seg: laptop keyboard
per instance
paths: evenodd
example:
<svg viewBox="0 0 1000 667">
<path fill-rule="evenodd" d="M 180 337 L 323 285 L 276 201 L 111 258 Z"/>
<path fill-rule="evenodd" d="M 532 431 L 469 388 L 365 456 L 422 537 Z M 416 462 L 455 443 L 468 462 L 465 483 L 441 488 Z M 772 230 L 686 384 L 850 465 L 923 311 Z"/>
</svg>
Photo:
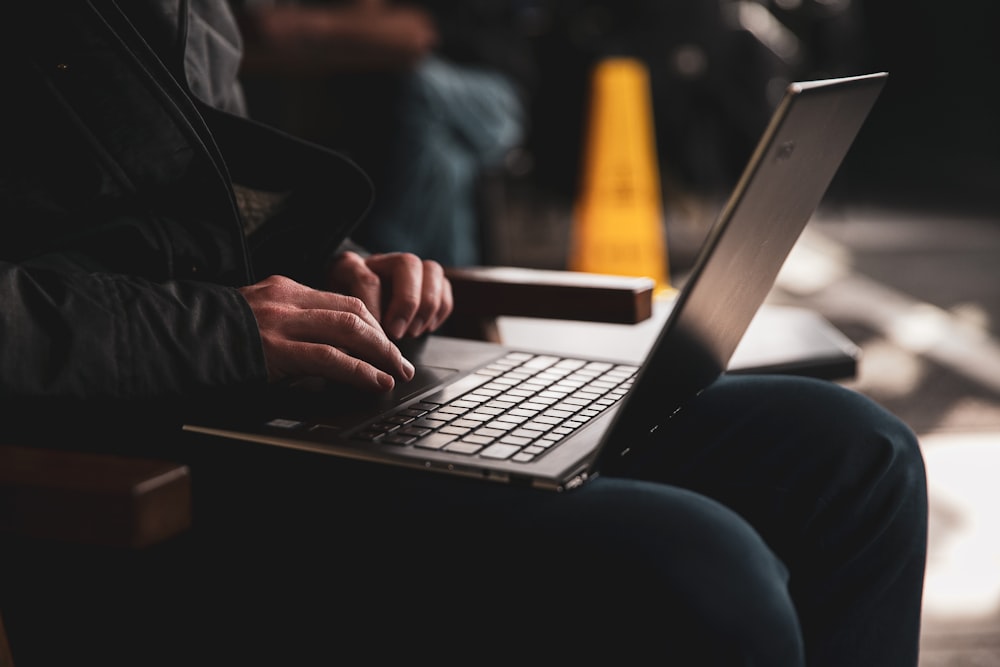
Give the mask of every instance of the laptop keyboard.
<svg viewBox="0 0 1000 667">
<path fill-rule="evenodd" d="M 511 353 L 440 391 L 364 427 L 351 437 L 401 446 L 445 451 L 488 458 L 527 462 L 540 456 L 619 401 L 631 387 L 637 366 L 515 352 Z"/>
</svg>

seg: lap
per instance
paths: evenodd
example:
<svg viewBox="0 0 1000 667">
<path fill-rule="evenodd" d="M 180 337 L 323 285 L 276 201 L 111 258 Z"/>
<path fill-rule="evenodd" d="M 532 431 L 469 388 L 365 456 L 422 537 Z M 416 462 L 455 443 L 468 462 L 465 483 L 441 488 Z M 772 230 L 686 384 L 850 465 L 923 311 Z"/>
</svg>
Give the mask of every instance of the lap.
<svg viewBox="0 0 1000 667">
<path fill-rule="evenodd" d="M 797 664 L 802 637 L 788 573 L 801 573 L 800 562 L 816 555 L 801 548 L 818 508 L 838 499 L 855 506 L 861 479 L 876 469 L 914 470 L 914 445 L 904 426 L 862 397 L 829 383 L 792 378 L 733 377 L 720 380 L 667 423 L 656 441 L 625 468 L 598 477 L 574 491 L 557 493 L 318 457 L 313 454 L 198 439 L 185 443 L 194 474 L 196 513 L 193 535 L 154 561 L 163 583 L 156 593 L 177 606 L 157 618 L 172 636 L 212 638 L 220 652 L 251 634 L 261 641 L 245 651 L 287 650 L 299 642 L 303 651 L 340 653 L 352 644 L 376 648 L 388 627 L 409 629 L 411 640 L 458 646 L 455 632 L 477 630 L 476 640 L 488 641 L 495 629 L 513 646 L 536 634 L 510 617 L 514 599 L 534 606 L 538 623 L 553 627 L 556 610 L 570 612 L 560 641 L 585 636 L 611 648 L 623 635 L 635 638 L 632 646 L 672 654 L 684 647 L 755 654 L 766 664 Z M 102 595 L 108 595 L 110 579 L 101 582 Z"/>
<path fill-rule="evenodd" d="M 341 643 L 377 644 L 387 622 L 414 642 L 441 640 L 450 651 L 503 637 L 504 650 L 555 651 L 584 658 L 589 650 L 612 650 L 621 658 L 633 650 L 642 656 L 698 649 L 704 657 L 720 636 L 729 638 L 728 650 L 774 656 L 759 664 L 794 665 L 802 649 L 796 614 L 787 587 L 789 573 L 752 527 L 734 511 L 705 496 L 662 483 L 601 476 L 575 492 L 557 493 L 405 471 L 379 471 L 362 491 L 300 489 L 280 503 L 305 508 L 297 516 L 275 515 L 264 532 L 248 525 L 235 541 L 225 537 L 199 556 L 200 580 L 211 582 L 212 596 L 249 610 L 262 601 L 272 609 L 311 609 L 304 617 L 290 610 L 283 629 L 313 643 L 319 626 L 334 626 L 347 633 Z M 731 664 L 726 653 L 703 664 Z"/>
<path fill-rule="evenodd" d="M 516 544 L 519 535 L 561 543 L 586 542 L 591 552 L 610 544 L 629 552 L 638 545 L 623 545 L 624 535 L 640 535 L 649 550 L 658 539 L 671 544 L 679 527 L 703 521 L 710 533 L 726 523 L 725 533 L 735 536 L 761 529 L 754 524 L 758 517 L 766 530 L 766 510 L 792 505 L 798 511 L 808 498 L 849 491 L 871 467 L 919 457 L 905 427 L 865 398 L 830 383 L 799 378 L 730 377 L 716 383 L 660 429 L 658 438 L 626 465 L 571 492 L 556 493 L 360 463 L 318 458 L 314 454 L 213 443 L 201 449 L 220 447 L 218 454 L 198 464 L 210 498 L 227 517 L 242 516 L 249 520 L 241 529 L 268 526 L 307 540 L 336 540 L 339 534 L 363 536 L 366 543 L 413 533 L 435 536 L 439 540 L 478 538 Z M 329 534 L 306 530 L 318 522 L 334 528 Z M 373 526 L 393 527 L 377 531 Z"/>
</svg>

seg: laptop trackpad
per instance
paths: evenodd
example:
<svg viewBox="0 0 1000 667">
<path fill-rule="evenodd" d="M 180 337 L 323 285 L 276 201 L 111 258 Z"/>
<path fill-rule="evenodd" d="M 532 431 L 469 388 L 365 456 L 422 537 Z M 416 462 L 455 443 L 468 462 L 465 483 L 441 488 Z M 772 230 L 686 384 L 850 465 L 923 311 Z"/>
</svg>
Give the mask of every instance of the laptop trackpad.
<svg viewBox="0 0 1000 667">
<path fill-rule="evenodd" d="M 369 418 L 387 410 L 427 390 L 443 383 L 459 372 L 455 369 L 423 365 L 416 365 L 413 379 L 407 382 L 398 382 L 391 392 L 384 393 L 366 392 L 340 384 L 330 383 L 321 378 L 308 378 L 299 380 L 287 386 L 296 398 L 290 399 L 297 407 L 296 412 L 303 417 L 307 416 L 329 423 L 332 416 L 337 422 L 350 423 Z"/>
<path fill-rule="evenodd" d="M 407 383 L 398 382 L 393 390 L 388 396 L 391 404 L 402 402 L 435 385 L 439 385 L 458 372 L 457 370 L 432 366 L 417 365 L 415 369 L 415 376 Z"/>
</svg>

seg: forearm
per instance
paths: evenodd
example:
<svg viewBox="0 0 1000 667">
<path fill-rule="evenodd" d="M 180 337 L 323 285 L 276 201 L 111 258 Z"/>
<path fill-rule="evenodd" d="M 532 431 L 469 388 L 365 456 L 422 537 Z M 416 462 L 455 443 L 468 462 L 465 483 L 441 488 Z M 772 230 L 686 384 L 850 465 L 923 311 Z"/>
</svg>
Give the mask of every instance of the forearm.
<svg viewBox="0 0 1000 667">
<path fill-rule="evenodd" d="M 260 381 L 266 376 L 257 330 L 250 310 L 235 289 L 202 283 L 179 282 L 156 284 L 120 275 L 29 270 L 9 263 L 0 265 L 0 301 L 6 305 L 0 314 L 0 397 L 140 398 L 177 395 L 187 392 Z"/>
</svg>

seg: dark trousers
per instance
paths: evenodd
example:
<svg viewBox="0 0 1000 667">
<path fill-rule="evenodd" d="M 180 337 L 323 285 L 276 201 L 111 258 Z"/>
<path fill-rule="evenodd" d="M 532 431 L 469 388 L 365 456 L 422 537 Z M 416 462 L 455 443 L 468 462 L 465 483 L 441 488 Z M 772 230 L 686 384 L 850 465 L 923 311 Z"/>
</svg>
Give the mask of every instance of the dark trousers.
<svg viewBox="0 0 1000 667">
<path fill-rule="evenodd" d="M 573 491 L 557 493 L 364 464 L 212 440 L 189 442 L 199 515 L 193 534 L 146 557 L 141 566 L 110 561 L 91 566 L 90 577 L 104 578 L 100 604 L 89 609 L 65 571 L 46 581 L 57 590 L 59 609 L 35 610 L 71 627 L 62 641 L 121 663 L 115 652 L 141 652 L 144 660 L 129 664 L 332 664 L 345 655 L 363 655 L 367 664 L 401 657 L 476 664 L 503 657 L 593 659 L 604 654 L 618 664 L 916 666 L 927 533 L 926 485 L 918 442 L 905 424 L 860 395 L 831 383 L 783 376 L 722 378 L 668 422 L 657 445 L 643 451 L 614 475 L 602 475 Z"/>
</svg>

